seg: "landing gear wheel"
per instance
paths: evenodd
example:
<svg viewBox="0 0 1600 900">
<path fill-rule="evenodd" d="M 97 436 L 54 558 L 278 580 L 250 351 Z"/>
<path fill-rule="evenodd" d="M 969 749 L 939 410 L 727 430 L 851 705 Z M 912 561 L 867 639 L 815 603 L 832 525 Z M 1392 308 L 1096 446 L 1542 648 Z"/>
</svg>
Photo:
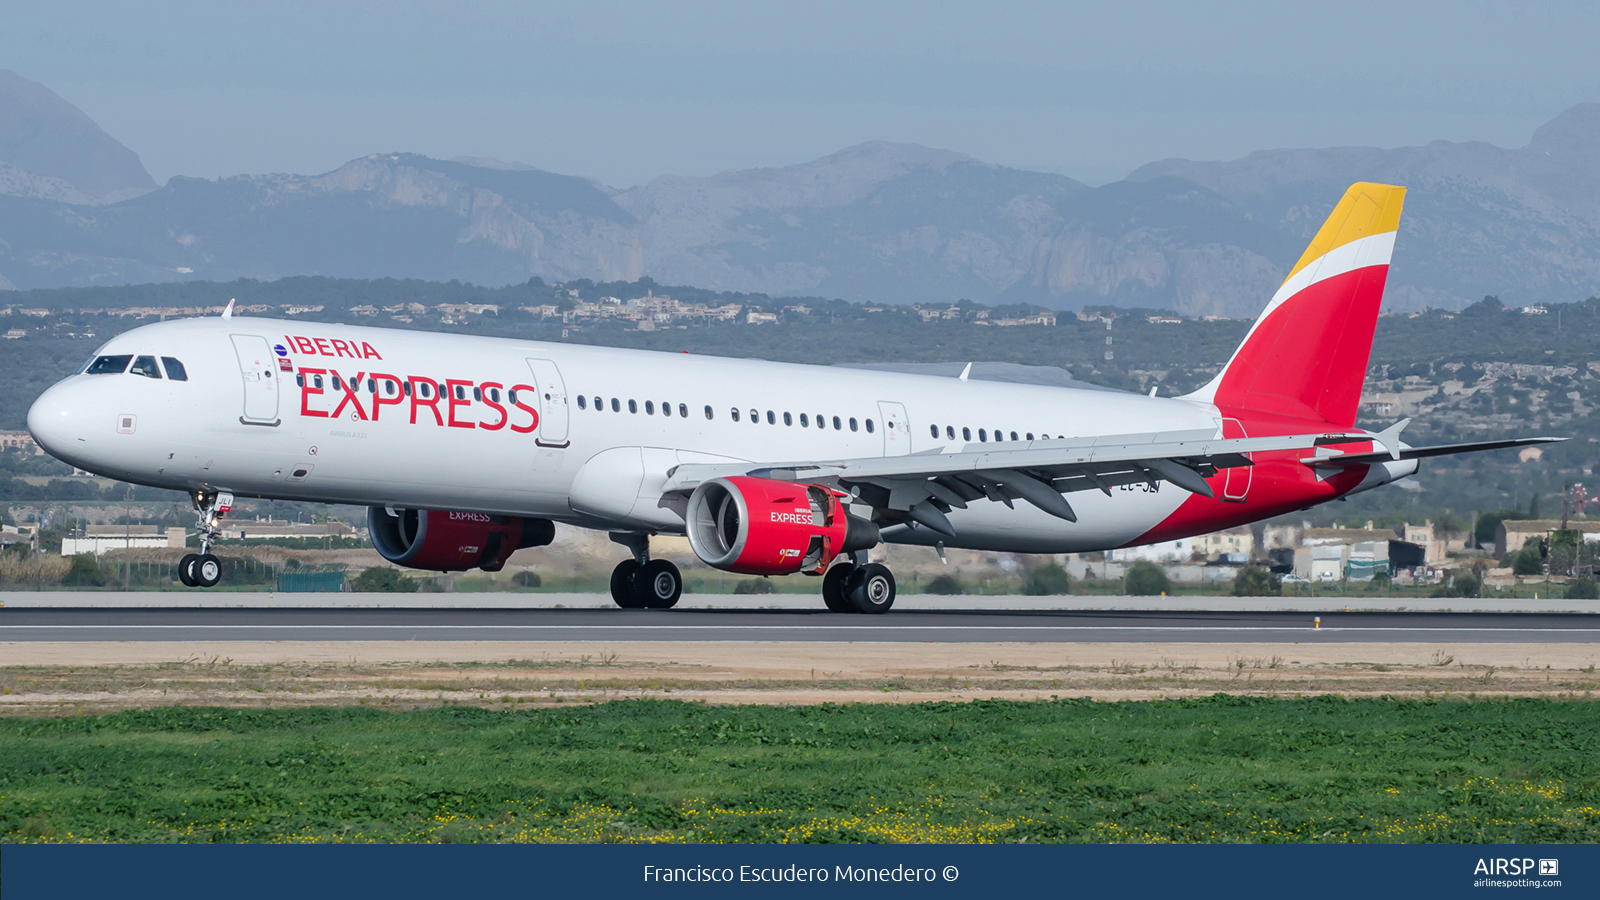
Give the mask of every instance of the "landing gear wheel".
<svg viewBox="0 0 1600 900">
<path fill-rule="evenodd" d="M 667 560 L 651 560 L 639 569 L 632 580 L 644 607 L 652 609 L 670 609 L 677 603 L 681 595 L 683 586 L 680 572 L 674 564 Z"/>
<path fill-rule="evenodd" d="M 180 560 L 177 573 L 180 581 L 185 587 L 193 587 L 197 586 L 193 571 L 194 564 L 200 558 L 198 554 L 186 554 Z"/>
<path fill-rule="evenodd" d="M 846 597 L 846 583 L 857 567 L 849 563 L 839 563 L 830 568 L 823 576 L 822 585 L 822 596 L 828 610 L 835 613 L 853 613 L 857 611 Z"/>
<path fill-rule="evenodd" d="M 207 553 L 197 557 L 191 567 L 191 575 L 197 586 L 208 588 L 217 585 L 221 579 L 221 569 L 220 560 L 212 554 Z"/>
<path fill-rule="evenodd" d="M 635 590 L 636 577 L 642 568 L 636 560 L 626 558 L 613 571 L 610 581 L 610 589 L 614 602 L 621 608 L 630 609 L 645 608 L 644 598 L 641 592 Z"/>
<path fill-rule="evenodd" d="M 845 596 L 858 612 L 872 614 L 886 613 L 892 606 L 896 595 L 896 584 L 891 571 L 881 564 L 868 564 L 856 568 L 849 577 L 845 586 Z"/>
</svg>

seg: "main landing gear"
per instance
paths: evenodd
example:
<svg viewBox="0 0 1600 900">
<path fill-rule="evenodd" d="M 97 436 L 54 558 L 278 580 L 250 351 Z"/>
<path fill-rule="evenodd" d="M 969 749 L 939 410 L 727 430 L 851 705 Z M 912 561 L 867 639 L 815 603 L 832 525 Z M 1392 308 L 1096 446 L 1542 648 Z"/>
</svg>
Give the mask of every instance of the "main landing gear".
<svg viewBox="0 0 1600 900">
<path fill-rule="evenodd" d="M 196 529 L 201 553 L 184 555 L 178 565 L 178 576 L 181 583 L 189 587 L 213 587 L 221 581 L 221 561 L 211 553 L 211 547 L 221 536 L 220 520 L 231 508 L 234 496 L 225 492 L 196 492 L 191 496 L 198 516 Z"/>
<path fill-rule="evenodd" d="M 840 559 L 823 576 L 822 592 L 824 601 L 830 611 L 840 613 L 883 614 L 891 608 L 896 596 L 896 583 L 891 571 L 884 565 L 865 562 L 865 552 L 856 555 L 856 559 Z"/>
<path fill-rule="evenodd" d="M 650 560 L 647 535 L 627 533 L 611 533 L 611 539 L 629 548 L 635 556 L 618 564 L 610 578 L 610 589 L 615 604 L 626 609 L 670 609 L 677 603 L 681 595 L 683 583 L 679 569 L 669 560 Z"/>
</svg>

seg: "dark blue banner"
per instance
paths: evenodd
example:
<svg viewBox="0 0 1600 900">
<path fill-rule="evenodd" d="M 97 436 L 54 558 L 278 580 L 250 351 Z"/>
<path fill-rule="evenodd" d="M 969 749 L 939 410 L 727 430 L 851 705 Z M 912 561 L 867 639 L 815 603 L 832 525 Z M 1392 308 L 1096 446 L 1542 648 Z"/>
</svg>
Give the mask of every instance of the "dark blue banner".
<svg viewBox="0 0 1600 900">
<path fill-rule="evenodd" d="M 170 897 L 198 892 L 235 898 L 469 897 L 592 896 L 671 897 L 744 896 L 995 896 L 997 892 L 1027 891 L 1031 896 L 1161 897 L 1165 900 L 1279 894 L 1296 898 L 1480 897 L 1556 890 L 1556 897 L 1600 897 L 1600 846 L 1412 846 L 1398 845 L 1292 846 L 1081 846 L 636 846 L 268 846 L 254 845 L 166 846 L 10 846 L 0 847 L 0 889 L 6 900 Z"/>
</svg>

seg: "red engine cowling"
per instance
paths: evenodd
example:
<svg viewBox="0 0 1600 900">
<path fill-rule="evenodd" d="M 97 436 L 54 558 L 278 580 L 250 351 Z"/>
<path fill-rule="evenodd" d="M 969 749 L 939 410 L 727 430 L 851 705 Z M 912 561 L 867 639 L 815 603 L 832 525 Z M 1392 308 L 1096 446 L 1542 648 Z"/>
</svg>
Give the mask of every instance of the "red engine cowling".
<svg viewBox="0 0 1600 900">
<path fill-rule="evenodd" d="M 375 549 L 390 562 L 411 568 L 442 571 L 463 571 L 474 568 L 498 572 L 513 552 L 522 548 L 549 544 L 554 538 L 554 523 L 545 519 L 502 516 L 481 513 L 387 508 L 373 505 L 369 510 L 368 531 Z"/>
<path fill-rule="evenodd" d="M 752 575 L 783 575 L 798 572 L 821 574 L 838 554 L 870 548 L 881 541 L 876 525 L 846 512 L 838 494 L 824 487 L 748 476 L 715 478 L 697 487 L 687 504 L 687 533 L 693 551 L 704 563 L 723 570 Z"/>
</svg>

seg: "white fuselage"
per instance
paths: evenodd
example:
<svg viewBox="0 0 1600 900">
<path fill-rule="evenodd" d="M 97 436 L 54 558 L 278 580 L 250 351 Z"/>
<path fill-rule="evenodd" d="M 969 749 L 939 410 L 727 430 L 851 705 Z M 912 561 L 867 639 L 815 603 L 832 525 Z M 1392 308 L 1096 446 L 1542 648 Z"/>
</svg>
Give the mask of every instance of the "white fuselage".
<svg viewBox="0 0 1600 900">
<path fill-rule="evenodd" d="M 682 497 L 660 493 L 669 471 L 680 463 L 821 461 L 907 453 L 950 452 L 1000 439 L 1010 448 L 1057 438 L 1222 427 L 1215 406 L 1124 393 L 552 343 L 246 318 L 205 318 L 148 325 L 116 337 L 96 354 L 176 358 L 188 372 L 185 382 L 134 374 L 75 374 L 44 392 L 29 414 L 29 429 L 50 454 L 93 472 L 145 485 L 280 499 L 538 516 L 599 529 L 682 533 Z M 1189 495 L 1167 485 L 1137 485 L 1072 495 L 1080 521 L 1068 523 L 1023 503 L 976 502 L 949 515 L 959 535 L 949 546 L 1029 552 L 1069 552 L 1117 547 L 1136 540 L 1171 515 Z M 931 542 L 938 536 L 901 527 L 884 534 L 890 541 Z M 333 379 L 359 381 L 352 399 Z M 440 399 L 427 384 L 443 385 L 450 395 Z"/>
</svg>

